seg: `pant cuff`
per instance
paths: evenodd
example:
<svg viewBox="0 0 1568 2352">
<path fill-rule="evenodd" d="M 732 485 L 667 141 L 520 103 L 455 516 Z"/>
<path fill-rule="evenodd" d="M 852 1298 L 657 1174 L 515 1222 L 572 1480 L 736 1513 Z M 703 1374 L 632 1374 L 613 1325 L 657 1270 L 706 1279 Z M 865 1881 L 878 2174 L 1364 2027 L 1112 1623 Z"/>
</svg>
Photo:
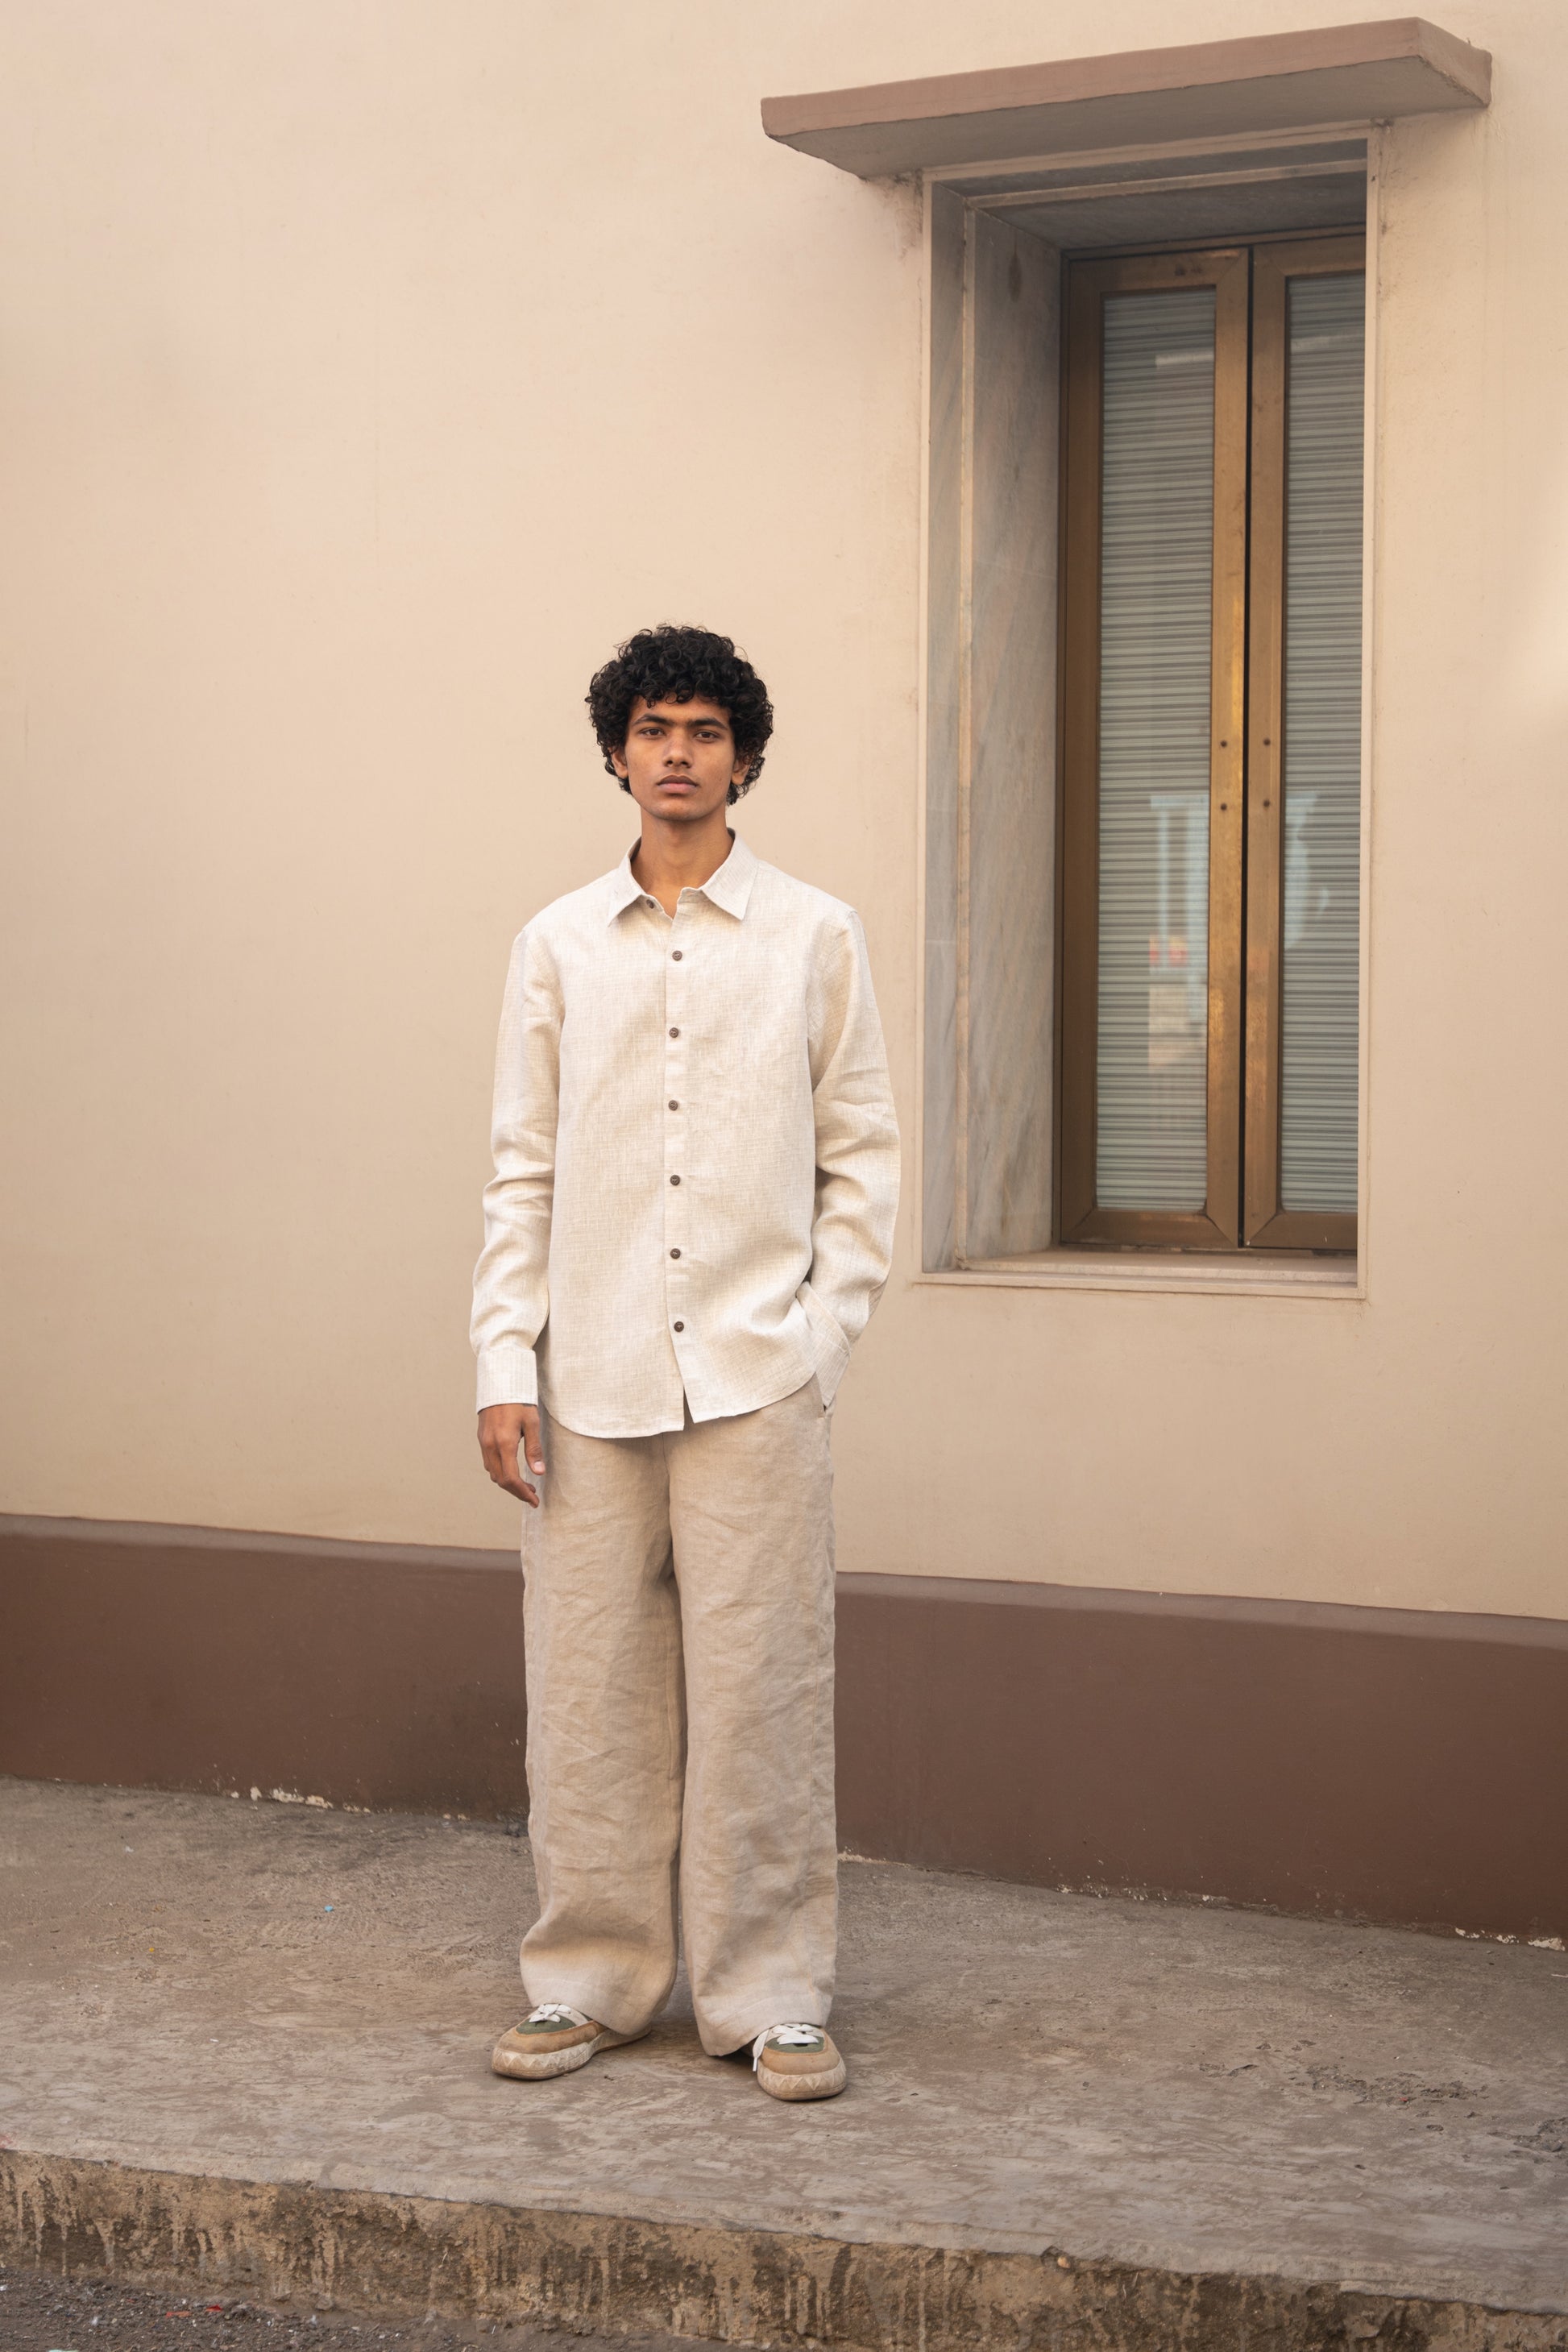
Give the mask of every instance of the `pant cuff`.
<svg viewBox="0 0 1568 2352">
<path fill-rule="evenodd" d="M 552 1974 L 547 1990 L 541 1980 L 524 1979 L 524 1993 L 531 2007 L 548 2001 L 568 2004 L 616 2034 L 638 2034 L 655 2021 L 668 2000 L 668 1990 L 651 2003 L 638 2000 L 624 1988 L 617 1990 Z"/>
<path fill-rule="evenodd" d="M 759 2033 L 778 2023 L 797 2021 L 826 2028 L 832 2003 L 817 1995 L 804 1996 L 797 1990 L 752 2002 L 728 2004 L 720 2014 L 706 2011 L 698 2016 L 698 2029 L 703 2050 L 709 2056 L 721 2057 L 754 2042 Z"/>
</svg>

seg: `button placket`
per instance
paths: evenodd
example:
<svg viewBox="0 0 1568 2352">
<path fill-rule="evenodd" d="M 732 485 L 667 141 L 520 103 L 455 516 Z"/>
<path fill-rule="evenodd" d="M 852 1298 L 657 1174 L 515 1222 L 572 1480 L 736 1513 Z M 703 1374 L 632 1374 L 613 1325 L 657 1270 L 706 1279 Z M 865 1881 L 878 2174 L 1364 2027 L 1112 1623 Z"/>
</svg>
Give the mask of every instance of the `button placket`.
<svg viewBox="0 0 1568 2352">
<path fill-rule="evenodd" d="M 679 1360 L 681 1339 L 688 1332 L 690 1318 L 688 1280 L 689 1183 L 685 1146 L 686 1123 L 678 1107 L 684 1104 L 688 1096 L 687 1053 L 689 914 L 684 892 L 660 944 L 665 976 L 664 1152 L 666 1319 Z"/>
</svg>

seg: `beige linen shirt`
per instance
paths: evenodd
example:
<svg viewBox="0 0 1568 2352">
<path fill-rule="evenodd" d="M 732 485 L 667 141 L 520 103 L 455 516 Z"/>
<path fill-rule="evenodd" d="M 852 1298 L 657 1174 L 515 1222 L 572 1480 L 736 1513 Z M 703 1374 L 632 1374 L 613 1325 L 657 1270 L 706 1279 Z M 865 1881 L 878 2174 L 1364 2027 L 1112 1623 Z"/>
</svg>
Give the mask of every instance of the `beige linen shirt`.
<svg viewBox="0 0 1568 2352">
<path fill-rule="evenodd" d="M 673 919 L 638 886 L 629 864 L 550 905 L 521 932 L 512 952 L 500 1032 L 492 1134 L 496 1174 L 484 1193 L 486 1243 L 476 1273 L 472 1336 L 479 1363 L 479 1405 L 542 1402 L 553 1417 L 585 1436 L 643 1436 L 722 1416 L 759 1409 L 817 1378 L 826 1404 L 887 1280 L 898 1194 L 900 1142 L 861 925 L 852 908 L 760 860 L 736 836 L 725 864 L 700 887 L 682 889 Z"/>
</svg>

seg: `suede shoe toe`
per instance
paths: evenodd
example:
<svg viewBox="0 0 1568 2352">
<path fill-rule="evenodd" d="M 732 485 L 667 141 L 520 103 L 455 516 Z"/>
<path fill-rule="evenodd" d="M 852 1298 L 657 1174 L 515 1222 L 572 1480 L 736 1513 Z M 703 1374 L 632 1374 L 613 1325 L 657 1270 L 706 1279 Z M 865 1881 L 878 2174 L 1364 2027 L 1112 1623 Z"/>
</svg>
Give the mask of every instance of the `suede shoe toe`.
<svg viewBox="0 0 1568 2352">
<path fill-rule="evenodd" d="M 617 2033 L 565 2003 L 542 2003 L 519 2024 L 501 2035 L 492 2053 L 492 2072 L 513 2079 L 548 2080 L 582 2068 L 601 2049 L 620 2046 L 641 2036 Z"/>
<path fill-rule="evenodd" d="M 786 2023 L 770 2027 L 758 2036 L 752 2047 L 753 2068 L 758 2085 L 773 2097 L 786 2101 L 808 2101 L 835 2096 L 846 2087 L 847 2070 L 843 2058 L 824 2028 L 808 2023 Z"/>
</svg>

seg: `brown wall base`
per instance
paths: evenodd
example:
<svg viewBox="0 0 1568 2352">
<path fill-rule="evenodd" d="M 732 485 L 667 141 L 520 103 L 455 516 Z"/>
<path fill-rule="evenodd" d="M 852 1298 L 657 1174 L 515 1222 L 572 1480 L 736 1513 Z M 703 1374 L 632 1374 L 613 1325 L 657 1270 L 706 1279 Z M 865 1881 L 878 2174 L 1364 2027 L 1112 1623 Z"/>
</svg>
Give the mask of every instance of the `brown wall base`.
<svg viewBox="0 0 1568 2352">
<path fill-rule="evenodd" d="M 507 1820 L 526 1814 L 521 1580 L 517 1556 L 156 1526 L 0 1517 L 0 1769 L 21 1776 L 184 1790 L 318 1795 L 335 1804 Z"/>
<path fill-rule="evenodd" d="M 847 1577 L 839 1601 L 841 1833 L 857 1850 L 1062 1886 L 1172 1893 L 1285 1909 L 1529 1937 L 1568 1934 L 1568 1622 L 995 1583 Z"/>
<path fill-rule="evenodd" d="M 1522 1937 L 1568 1935 L 1568 1623 L 943 1580 L 847 1576 L 840 1581 L 838 1728 L 841 1843 L 860 1853 L 1078 1888 L 1129 1889 Z M 526 1811 L 520 1582 L 513 1555 L 64 1520 L 0 1519 L 0 1772 L 79 1781 L 319 1797 L 338 1804 L 514 1819 Z"/>
</svg>

